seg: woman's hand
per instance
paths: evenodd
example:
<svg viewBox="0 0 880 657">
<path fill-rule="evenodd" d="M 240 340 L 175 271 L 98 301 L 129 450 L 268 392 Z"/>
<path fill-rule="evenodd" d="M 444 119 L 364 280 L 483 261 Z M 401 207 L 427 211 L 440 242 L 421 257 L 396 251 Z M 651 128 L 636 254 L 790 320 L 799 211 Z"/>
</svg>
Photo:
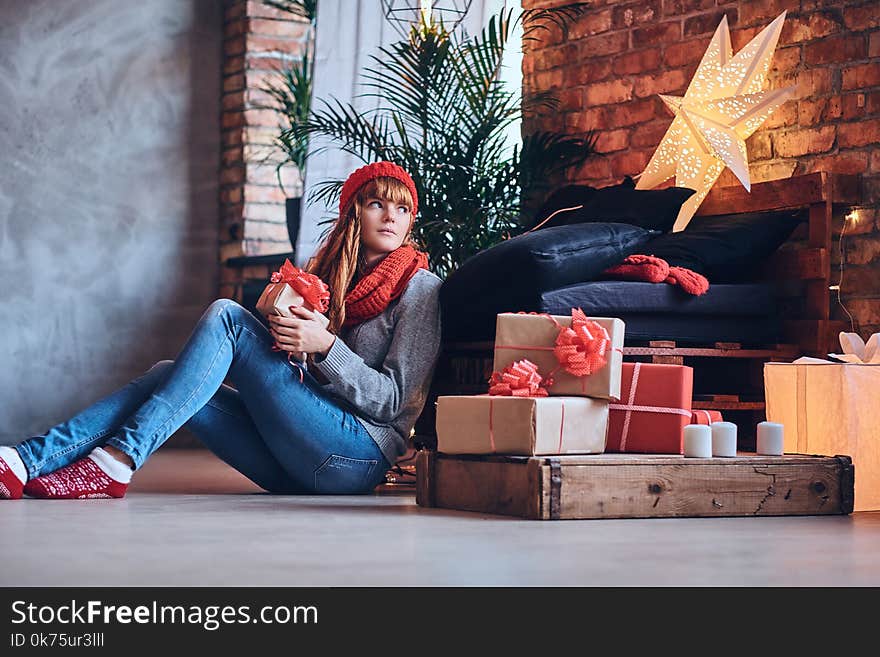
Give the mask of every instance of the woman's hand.
<svg viewBox="0 0 880 657">
<path fill-rule="evenodd" d="M 290 318 L 273 315 L 268 317 L 270 332 L 278 345 L 283 351 L 299 354 L 304 353 L 325 356 L 335 341 L 335 335 L 326 330 L 327 323 L 325 318 L 320 313 L 311 311 L 303 307 L 289 307 L 290 311 L 294 316 Z"/>
</svg>

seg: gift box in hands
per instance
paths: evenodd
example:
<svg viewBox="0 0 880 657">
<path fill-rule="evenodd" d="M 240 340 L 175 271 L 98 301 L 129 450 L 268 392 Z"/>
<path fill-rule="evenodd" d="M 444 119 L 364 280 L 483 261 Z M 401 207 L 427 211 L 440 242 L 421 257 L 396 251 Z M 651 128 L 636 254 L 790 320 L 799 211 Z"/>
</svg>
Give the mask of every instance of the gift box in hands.
<svg viewBox="0 0 880 657">
<path fill-rule="evenodd" d="M 273 273 L 270 279 L 270 283 L 266 286 L 256 304 L 256 308 L 263 316 L 276 315 L 292 317 L 289 307 L 304 307 L 309 310 L 324 313 L 328 309 L 330 296 L 328 286 L 319 278 L 296 267 L 290 263 L 289 258 L 285 260 L 279 271 Z"/>
<path fill-rule="evenodd" d="M 270 283 L 266 286 L 256 304 L 256 310 L 268 319 L 271 314 L 286 317 L 293 317 L 290 307 L 303 307 L 316 313 L 326 328 L 330 321 L 322 314 L 328 310 L 330 294 L 328 286 L 318 277 L 295 266 L 287 258 L 279 270 L 271 275 Z M 277 343 L 272 350 L 281 351 Z"/>
</svg>

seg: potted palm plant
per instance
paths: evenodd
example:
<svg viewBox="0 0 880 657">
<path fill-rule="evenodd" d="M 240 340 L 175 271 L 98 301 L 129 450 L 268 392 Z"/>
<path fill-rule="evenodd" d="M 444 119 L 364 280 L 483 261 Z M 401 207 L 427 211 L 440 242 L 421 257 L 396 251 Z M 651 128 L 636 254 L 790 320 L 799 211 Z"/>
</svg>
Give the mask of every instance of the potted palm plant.
<svg viewBox="0 0 880 657">
<path fill-rule="evenodd" d="M 561 28 L 582 11 L 583 2 L 562 7 L 525 11 L 517 16 L 507 9 L 492 17 L 480 34 L 471 37 L 456 28 L 448 29 L 427 11 L 411 27 L 406 38 L 381 49 L 361 75 L 366 94 L 376 95 L 382 104 L 375 110 L 361 113 L 350 104 L 331 99 L 323 101 L 306 116 L 292 121 L 280 139 L 295 142 L 316 134 L 327 137 L 345 151 L 364 161 L 391 160 L 406 168 L 414 178 L 420 198 L 420 212 L 412 232 L 430 256 L 433 270 L 445 277 L 475 253 L 522 231 L 521 208 L 535 185 L 566 168 L 583 162 L 594 150 L 593 133 L 577 138 L 543 132 L 524 135 L 520 144 L 511 149 L 507 142 L 507 129 L 527 112 L 553 111 L 557 101 L 547 93 L 530 93 L 524 101 L 520 90 L 509 90 L 499 76 L 505 49 L 511 46 L 512 28 L 521 20 L 524 39 L 533 38 L 534 31 Z M 339 193 L 342 181 L 323 182 L 313 193 L 314 200 L 331 203 Z"/>
</svg>

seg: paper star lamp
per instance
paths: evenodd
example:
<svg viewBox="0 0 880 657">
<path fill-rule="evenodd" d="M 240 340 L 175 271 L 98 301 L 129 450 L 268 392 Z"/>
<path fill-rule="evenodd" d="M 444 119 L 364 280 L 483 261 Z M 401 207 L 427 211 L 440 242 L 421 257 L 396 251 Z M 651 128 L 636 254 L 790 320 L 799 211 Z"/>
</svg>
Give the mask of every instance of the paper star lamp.
<svg viewBox="0 0 880 657">
<path fill-rule="evenodd" d="M 673 228 L 674 232 L 683 230 L 726 166 L 730 168 L 746 189 L 750 191 L 750 180 L 745 140 L 761 126 L 771 113 L 792 95 L 794 87 L 775 90 L 763 90 L 773 53 L 787 12 L 783 12 L 733 57 L 726 16 L 722 19 L 683 97 L 660 96 L 675 117 L 660 144 L 637 181 L 636 189 L 652 188 L 675 176 L 675 186 L 693 188 L 696 192 L 682 207 Z"/>
</svg>

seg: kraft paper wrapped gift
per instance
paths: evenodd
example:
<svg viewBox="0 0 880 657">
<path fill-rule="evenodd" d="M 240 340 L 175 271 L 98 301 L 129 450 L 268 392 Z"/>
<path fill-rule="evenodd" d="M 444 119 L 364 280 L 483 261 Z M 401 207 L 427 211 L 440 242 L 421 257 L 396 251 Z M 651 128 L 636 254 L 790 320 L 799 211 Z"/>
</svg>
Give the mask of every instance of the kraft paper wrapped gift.
<svg viewBox="0 0 880 657">
<path fill-rule="evenodd" d="M 683 428 L 692 421 L 693 369 L 688 366 L 644 363 L 624 363 L 622 367 L 622 379 L 621 400 L 610 404 L 609 427 L 606 451 L 617 452 L 683 454 Z"/>
<path fill-rule="evenodd" d="M 598 454 L 604 451 L 608 418 L 608 401 L 581 397 L 526 397 L 477 395 L 473 396 L 440 396 L 437 401 L 436 423 L 438 452 L 452 454 L 490 454 L 527 455 L 570 454 Z"/>
<path fill-rule="evenodd" d="M 542 377 L 552 379 L 552 385 L 546 385 L 550 395 L 581 396 L 605 399 L 618 399 L 620 394 L 622 355 L 625 326 L 622 320 L 615 318 L 587 318 L 576 308 L 571 316 L 565 316 L 541 314 L 505 313 L 497 314 L 493 370 L 499 372 L 517 360 L 526 359 L 536 364 Z M 570 330 L 568 339 L 561 333 L 565 329 L 571 329 L 573 320 L 579 317 L 597 323 L 607 334 L 609 340 L 602 353 L 605 365 L 583 376 L 577 376 L 566 369 L 566 365 L 575 369 L 582 365 L 576 359 L 590 356 L 590 337 L 585 344 L 579 345 L 578 341 L 584 342 L 582 332 L 574 336 Z M 560 351 L 556 348 L 559 341 L 570 343 L 561 345 L 564 351 L 567 347 L 575 357 L 567 363 L 560 361 Z M 594 341 L 602 339 L 595 330 L 590 329 L 589 334 Z"/>
<path fill-rule="evenodd" d="M 880 365 L 862 364 L 840 364 L 820 361 L 811 363 L 766 363 L 764 367 L 765 396 L 767 420 L 784 425 L 784 452 L 789 453 L 851 456 L 855 470 L 855 511 L 880 510 L 880 400 Z"/>
<path fill-rule="evenodd" d="M 279 271 L 272 274 L 270 281 L 264 289 L 255 306 L 256 310 L 266 317 L 270 315 L 278 315 L 286 317 L 292 317 L 288 307 L 305 307 L 310 310 L 322 313 L 326 311 L 329 299 L 329 289 L 319 278 L 296 267 L 286 259 Z"/>
</svg>

